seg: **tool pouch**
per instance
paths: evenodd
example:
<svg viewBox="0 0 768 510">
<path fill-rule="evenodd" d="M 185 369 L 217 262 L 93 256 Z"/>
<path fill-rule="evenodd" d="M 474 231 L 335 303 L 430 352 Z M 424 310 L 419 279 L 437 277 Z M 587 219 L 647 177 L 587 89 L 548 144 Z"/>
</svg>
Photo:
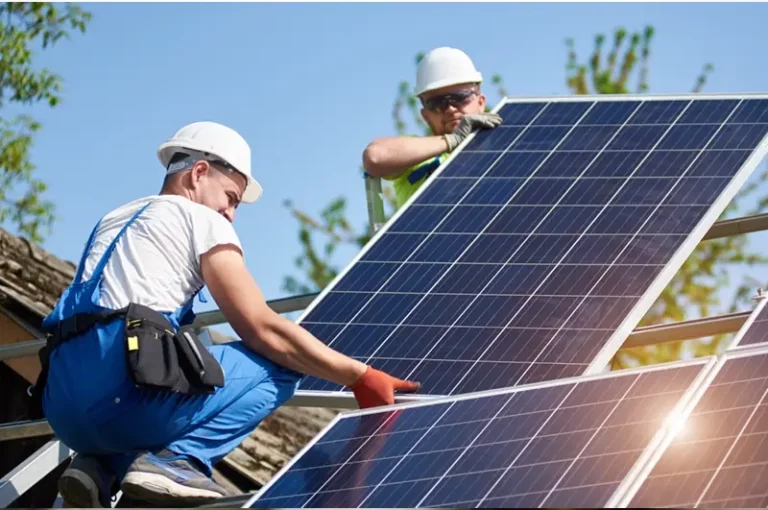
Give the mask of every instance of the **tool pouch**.
<svg viewBox="0 0 768 510">
<path fill-rule="evenodd" d="M 174 333 L 172 325 L 163 315 L 145 306 L 132 303 L 128 306 L 125 316 L 125 340 L 128 371 L 134 383 L 138 386 L 172 391 L 183 394 L 200 394 L 213 393 L 217 387 L 224 387 L 224 376 L 222 368 L 201 342 L 191 326 L 184 326 Z"/>
</svg>

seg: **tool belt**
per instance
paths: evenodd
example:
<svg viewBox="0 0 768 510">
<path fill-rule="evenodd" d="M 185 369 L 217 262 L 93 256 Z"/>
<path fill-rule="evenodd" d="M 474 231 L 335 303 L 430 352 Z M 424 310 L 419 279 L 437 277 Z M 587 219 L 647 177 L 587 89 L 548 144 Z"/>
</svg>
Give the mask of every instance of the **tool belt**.
<svg viewBox="0 0 768 510">
<path fill-rule="evenodd" d="M 191 326 L 183 326 L 176 333 L 165 316 L 146 306 L 132 303 L 125 308 L 88 314 L 78 314 L 57 323 L 49 333 L 46 345 L 38 353 L 41 365 L 41 371 L 37 381 L 28 393 L 33 398 L 33 413 L 42 418 L 42 395 L 47 379 L 49 354 L 61 344 L 86 332 L 99 323 L 106 323 L 121 317 L 125 319 L 123 339 L 128 372 L 135 386 L 189 395 L 194 394 L 209 394 L 224 385 L 224 373 L 218 362 L 203 345 Z"/>
</svg>

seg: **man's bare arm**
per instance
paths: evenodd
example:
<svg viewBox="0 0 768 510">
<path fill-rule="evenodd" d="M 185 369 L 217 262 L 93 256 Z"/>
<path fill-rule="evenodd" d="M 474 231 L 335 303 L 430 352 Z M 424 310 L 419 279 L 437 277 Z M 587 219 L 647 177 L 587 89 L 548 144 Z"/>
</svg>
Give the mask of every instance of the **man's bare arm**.
<svg viewBox="0 0 768 510">
<path fill-rule="evenodd" d="M 389 177 L 398 176 L 411 167 L 428 159 L 448 151 L 448 144 L 443 136 L 427 136 L 425 137 L 387 137 L 376 139 L 367 146 L 363 153 L 363 166 L 369 174 L 375 177 Z"/>
<path fill-rule="evenodd" d="M 484 113 L 464 115 L 459 124 L 453 132 L 442 136 L 404 137 L 387 137 L 376 139 L 367 146 L 363 154 L 363 165 L 367 173 L 375 177 L 391 177 L 400 175 L 409 168 L 428 159 L 446 152 L 451 152 L 462 143 L 462 141 L 472 133 L 480 129 L 492 129 L 500 125 L 503 120 L 497 113 Z"/>
<path fill-rule="evenodd" d="M 257 284 L 248 271 L 240 251 L 232 245 L 222 245 L 211 250 L 201 258 L 202 274 L 211 294 L 234 330 L 249 348 L 278 364 L 301 373 L 314 376 L 346 386 L 352 386 L 366 370 L 367 366 L 328 347 L 303 328 L 278 314 L 269 308 Z"/>
</svg>

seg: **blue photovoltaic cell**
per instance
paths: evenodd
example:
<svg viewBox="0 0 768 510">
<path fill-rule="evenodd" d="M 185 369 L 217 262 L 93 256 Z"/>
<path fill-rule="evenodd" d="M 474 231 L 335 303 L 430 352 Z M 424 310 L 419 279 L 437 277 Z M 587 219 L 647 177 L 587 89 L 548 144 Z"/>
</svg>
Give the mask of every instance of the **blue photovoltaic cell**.
<svg viewBox="0 0 768 510">
<path fill-rule="evenodd" d="M 768 354 L 764 352 L 728 359 L 705 392 L 673 441 L 666 449 L 631 501 L 631 507 L 648 507 L 765 508 L 768 504 L 768 403 L 765 396 L 768 391 Z"/>
<path fill-rule="evenodd" d="M 738 344 L 739 346 L 760 344 L 768 342 L 768 312 L 764 304 L 752 323 L 744 333 Z"/>
<path fill-rule="evenodd" d="M 600 352 L 619 347 L 606 344 L 693 231 L 710 209 L 724 210 L 725 200 L 713 205 L 768 132 L 768 99 L 746 98 L 508 103 L 500 110 L 503 126 L 478 133 L 307 313 L 299 323 L 330 346 L 399 377 L 421 381 L 423 394 L 450 395 L 580 375 Z M 309 377 L 301 383 L 300 390 L 342 390 L 337 385 Z M 639 321 L 645 309 L 633 315 Z"/>
<path fill-rule="evenodd" d="M 402 508 L 425 507 L 599 507 L 606 505 L 686 390 L 693 384 L 705 364 L 699 363 L 641 372 L 616 373 L 589 380 L 556 383 L 552 386 L 532 389 L 504 390 L 494 395 L 472 396 L 425 405 L 411 405 L 397 411 L 386 410 L 340 418 L 287 469 L 277 475 L 251 506 L 266 508 L 315 507 L 337 508 L 356 507 Z"/>
</svg>

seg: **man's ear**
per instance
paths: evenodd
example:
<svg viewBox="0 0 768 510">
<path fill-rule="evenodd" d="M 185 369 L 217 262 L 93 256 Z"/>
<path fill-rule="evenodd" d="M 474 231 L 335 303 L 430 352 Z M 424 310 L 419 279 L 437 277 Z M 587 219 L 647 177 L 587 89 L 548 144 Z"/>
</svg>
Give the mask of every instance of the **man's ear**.
<svg viewBox="0 0 768 510">
<path fill-rule="evenodd" d="M 478 96 L 478 100 L 481 110 L 484 110 L 486 107 L 486 101 L 487 101 L 486 97 L 483 93 L 479 93 Z"/>
<path fill-rule="evenodd" d="M 209 172 L 210 166 L 207 162 L 203 161 L 197 161 L 193 166 L 190 173 L 191 185 L 193 189 L 197 189 L 199 186 L 201 181 L 207 174 Z"/>
</svg>

